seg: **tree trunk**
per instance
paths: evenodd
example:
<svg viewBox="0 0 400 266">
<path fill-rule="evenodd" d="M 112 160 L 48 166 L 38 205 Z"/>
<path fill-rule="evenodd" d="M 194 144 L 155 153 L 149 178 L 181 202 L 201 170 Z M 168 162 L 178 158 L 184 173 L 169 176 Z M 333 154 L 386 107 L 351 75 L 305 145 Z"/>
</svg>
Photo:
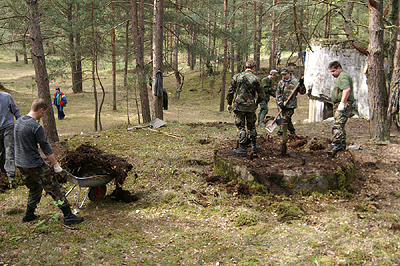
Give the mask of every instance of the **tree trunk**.
<svg viewBox="0 0 400 266">
<path fill-rule="evenodd" d="M 235 64 L 235 43 L 236 41 L 234 37 L 235 37 L 233 34 L 231 41 L 231 50 L 230 54 L 231 54 L 230 62 L 231 78 L 232 78 L 234 74 Z M 232 2 L 232 10 L 233 12 L 231 20 L 232 23 L 231 26 L 232 31 L 234 31 L 235 25 L 235 5 L 236 1 L 234 0 Z"/>
<path fill-rule="evenodd" d="M 83 92 L 83 76 L 82 70 L 81 41 L 81 37 L 80 33 L 76 33 L 75 36 L 75 50 L 76 68 L 76 72 L 74 78 L 75 82 L 74 89 L 75 87 L 74 93 L 79 93 Z M 79 20 L 80 6 L 78 2 L 76 5 L 76 9 L 77 13 L 76 15 L 76 19 Z"/>
<path fill-rule="evenodd" d="M 139 0 L 139 13 L 136 0 L 131 0 L 132 29 L 136 62 L 136 69 L 138 80 L 138 84 L 140 91 L 140 95 L 141 107 L 143 123 L 149 123 L 151 120 L 150 112 L 150 108 L 145 71 L 144 56 L 144 0 Z"/>
<path fill-rule="evenodd" d="M 72 87 L 73 92 L 76 93 L 76 82 L 77 84 L 76 78 L 75 80 L 77 70 L 76 63 L 75 47 L 74 40 L 74 35 L 72 27 L 73 23 L 73 13 L 72 15 L 73 9 L 73 4 L 71 3 L 67 3 L 67 17 L 68 21 L 71 26 L 69 29 L 68 39 L 69 41 L 69 58 L 71 71 Z"/>
<path fill-rule="evenodd" d="M 157 70 L 160 70 L 163 74 L 163 31 L 164 9 L 164 0 L 154 0 L 153 28 L 153 77 L 156 77 Z M 155 96 L 154 87 L 155 89 L 156 79 L 153 85 L 153 119 L 158 118 L 163 120 L 163 96 Z"/>
<path fill-rule="evenodd" d="M 256 63 L 259 61 L 258 58 L 258 49 L 257 34 L 258 30 L 257 15 L 257 0 L 254 0 L 254 25 L 253 42 L 253 58 Z M 257 71 L 259 70 L 259 64 L 257 64 L 256 72 Z"/>
<path fill-rule="evenodd" d="M 92 42 L 92 80 L 94 97 L 95 105 L 95 114 L 94 127 L 95 131 L 98 131 L 98 101 L 97 96 L 96 79 L 95 75 L 97 58 L 96 51 L 97 53 L 96 48 L 95 27 L 94 22 L 95 24 L 94 13 L 94 5 L 92 1 L 91 6 L 91 16 Z"/>
<path fill-rule="evenodd" d="M 113 101 L 113 109 L 114 111 L 117 110 L 117 106 L 116 87 L 116 37 L 114 24 L 111 31 L 111 36 L 112 56 L 112 81 Z M 115 10 L 114 3 L 112 0 L 111 5 L 112 8 L 113 24 L 115 20 Z"/>
<path fill-rule="evenodd" d="M 224 103 L 225 105 L 225 92 L 226 80 L 227 64 L 226 60 L 223 60 L 223 64 L 222 79 L 221 86 L 220 105 L 220 110 L 221 112 L 225 110 Z M 224 30 L 226 33 L 228 26 L 227 20 L 228 18 L 228 0 L 224 0 Z M 224 46 L 223 44 L 224 50 L 224 59 L 228 58 L 227 57 L 228 43 L 227 36 L 225 33 L 224 38 Z"/>
<path fill-rule="evenodd" d="M 39 18 L 38 1 L 34 0 L 26 0 L 27 12 L 28 19 L 30 20 L 29 27 L 29 31 L 31 42 L 31 48 L 32 58 L 35 70 L 35 74 L 38 91 L 38 97 L 43 99 L 47 101 L 49 105 L 49 109 L 45 114 L 43 118 L 43 122 L 45 134 L 48 142 L 51 143 L 59 141 L 54 115 L 53 109 L 51 106 L 51 100 L 49 82 L 44 52 L 42 34 L 41 34 Z"/>
<path fill-rule="evenodd" d="M 24 64 L 28 64 L 28 58 L 26 48 L 26 36 L 27 32 L 26 30 L 23 36 L 22 42 L 24 57 Z"/>
<path fill-rule="evenodd" d="M 275 42 L 276 38 L 276 14 L 274 9 L 272 12 L 271 32 L 271 48 L 269 64 L 270 69 L 275 69 L 276 67 L 276 46 Z M 273 7 L 275 7 L 277 3 L 277 0 L 273 0 Z"/>
<path fill-rule="evenodd" d="M 130 125 L 129 106 L 129 94 L 128 79 L 128 75 L 129 55 L 129 20 L 127 20 L 126 23 L 125 42 L 125 53 L 124 76 L 124 88 L 126 92 L 126 109 L 127 119 L 128 125 Z M 140 123 L 140 116 L 138 122 Z"/>
<path fill-rule="evenodd" d="M 384 53 L 383 32 L 384 28 L 383 21 L 383 0 L 369 0 L 369 38 L 370 40 L 368 48 L 369 55 L 368 58 L 368 76 L 367 80 L 368 88 L 368 99 L 370 114 L 370 135 L 372 139 L 382 141 L 390 139 L 389 132 L 387 115 L 388 103 L 388 97 L 385 84 L 384 73 L 384 68 L 383 64 L 384 60 Z"/>
</svg>

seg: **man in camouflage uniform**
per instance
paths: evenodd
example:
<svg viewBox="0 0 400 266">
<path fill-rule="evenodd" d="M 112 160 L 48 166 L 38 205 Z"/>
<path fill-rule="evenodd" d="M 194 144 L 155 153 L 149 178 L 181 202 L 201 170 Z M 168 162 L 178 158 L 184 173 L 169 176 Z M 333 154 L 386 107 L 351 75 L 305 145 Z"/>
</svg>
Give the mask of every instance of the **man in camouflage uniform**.
<svg viewBox="0 0 400 266">
<path fill-rule="evenodd" d="M 282 148 L 281 152 L 284 156 L 286 154 L 287 148 L 286 144 L 288 139 L 287 134 L 288 129 L 291 134 L 295 134 L 295 129 L 292 122 L 291 118 L 294 113 L 294 109 L 297 108 L 297 93 L 303 94 L 307 93 L 304 84 L 303 79 L 297 80 L 290 72 L 288 68 L 282 68 L 281 72 L 282 80 L 278 84 L 276 94 L 276 100 L 279 106 L 282 110 L 282 122 L 280 130 L 278 131 L 278 135 L 282 135 Z M 297 85 L 297 83 L 300 83 L 298 90 L 294 94 L 286 105 L 284 104 L 287 100 Z"/>
<path fill-rule="evenodd" d="M 265 127 L 264 121 L 265 117 L 268 113 L 268 103 L 270 99 L 270 95 L 271 96 L 275 97 L 275 91 L 273 87 L 275 78 L 278 76 L 278 71 L 274 70 L 271 70 L 269 76 L 266 77 L 261 80 L 261 84 L 262 90 L 260 94 L 259 94 L 257 98 L 257 102 L 260 106 L 260 110 L 258 116 L 258 124 L 263 127 Z"/>
<path fill-rule="evenodd" d="M 257 153 L 258 147 L 256 144 L 257 134 L 255 125 L 257 118 L 255 113 L 256 107 L 255 99 L 257 94 L 261 92 L 260 79 L 252 73 L 256 70 L 256 64 L 254 60 L 250 60 L 246 62 L 246 70 L 233 76 L 231 83 L 231 87 L 229 88 L 227 96 L 228 108 L 227 108 L 229 112 L 234 111 L 235 124 L 238 132 L 240 149 L 233 150 L 233 154 L 240 156 L 247 156 L 247 142 L 248 138 L 247 133 L 249 134 L 249 138 L 252 146 L 251 148 L 253 153 Z M 232 108 L 232 104 L 236 92 L 236 97 Z M 247 125 L 247 132 L 246 133 L 246 127 Z"/>
<path fill-rule="evenodd" d="M 22 220 L 23 222 L 27 222 L 40 218 L 34 212 L 41 199 L 43 189 L 52 197 L 56 204 L 62 211 L 64 215 L 64 224 L 68 225 L 82 222 L 84 219 L 73 214 L 71 211 L 69 203 L 65 196 L 64 190 L 54 176 L 54 172 L 61 173 L 63 170 L 59 165 L 49 144 L 46 140 L 44 130 L 41 124 L 37 122 L 41 119 L 49 108 L 49 103 L 42 98 L 33 101 L 30 112 L 17 120 L 14 128 L 15 148 L 15 163 L 22 175 L 23 182 L 29 189 L 27 208 Z M 43 152 L 52 165 L 52 168 L 45 163 L 39 152 L 38 145 L 39 144 Z"/>
<path fill-rule="evenodd" d="M 341 64 L 337 61 L 333 61 L 327 66 L 333 76 L 336 78 L 333 89 L 331 98 L 334 105 L 334 109 L 336 110 L 332 130 L 333 139 L 332 144 L 332 149 L 328 151 L 329 155 L 333 156 L 339 151 L 346 150 L 346 136 L 345 125 L 351 113 L 355 108 L 355 102 L 353 86 L 353 81 L 350 75 L 346 72 L 342 70 Z"/>
</svg>

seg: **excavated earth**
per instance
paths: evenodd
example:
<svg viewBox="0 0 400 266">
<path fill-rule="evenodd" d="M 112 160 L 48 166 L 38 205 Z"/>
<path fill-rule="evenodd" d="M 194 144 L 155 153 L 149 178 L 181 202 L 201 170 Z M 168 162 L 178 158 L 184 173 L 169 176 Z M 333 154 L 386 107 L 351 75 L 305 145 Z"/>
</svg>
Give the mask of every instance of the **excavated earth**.
<svg viewBox="0 0 400 266">
<path fill-rule="evenodd" d="M 255 180 L 266 186 L 271 193 L 288 195 L 302 193 L 310 194 L 314 191 L 324 192 L 329 190 L 344 189 L 352 191 L 361 189 L 373 173 L 377 173 L 385 169 L 399 169 L 400 165 L 399 160 L 400 156 L 399 139 L 396 130 L 393 131 L 392 144 L 371 142 L 368 138 L 365 131 L 368 127 L 368 121 L 361 119 L 350 119 L 347 126 L 348 134 L 348 145 L 359 145 L 364 148 L 360 150 L 347 149 L 339 153 L 334 157 L 328 156 L 327 151 L 331 148 L 330 131 L 314 128 L 300 129 L 298 135 L 289 135 L 288 147 L 286 156 L 281 156 L 281 138 L 275 134 L 270 134 L 262 129 L 258 129 L 259 137 L 257 142 L 260 149 L 257 155 L 250 154 L 250 144 L 247 157 L 239 157 L 232 154 L 232 150 L 237 148 L 237 142 L 233 140 L 222 143 L 214 155 L 214 162 L 216 170 L 219 174 L 227 173 L 232 177 L 247 180 Z M 331 122 L 323 122 L 329 130 Z"/>
</svg>

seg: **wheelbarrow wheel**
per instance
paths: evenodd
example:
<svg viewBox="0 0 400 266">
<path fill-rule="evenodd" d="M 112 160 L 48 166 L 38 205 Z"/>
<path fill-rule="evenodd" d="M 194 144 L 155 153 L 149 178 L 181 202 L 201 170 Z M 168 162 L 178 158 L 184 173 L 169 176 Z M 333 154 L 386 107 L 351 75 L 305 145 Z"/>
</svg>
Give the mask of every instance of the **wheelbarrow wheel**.
<svg viewBox="0 0 400 266">
<path fill-rule="evenodd" d="M 106 186 L 104 185 L 102 186 L 94 187 L 90 187 L 88 196 L 91 201 L 98 201 L 102 199 L 103 199 L 106 194 Z"/>
</svg>

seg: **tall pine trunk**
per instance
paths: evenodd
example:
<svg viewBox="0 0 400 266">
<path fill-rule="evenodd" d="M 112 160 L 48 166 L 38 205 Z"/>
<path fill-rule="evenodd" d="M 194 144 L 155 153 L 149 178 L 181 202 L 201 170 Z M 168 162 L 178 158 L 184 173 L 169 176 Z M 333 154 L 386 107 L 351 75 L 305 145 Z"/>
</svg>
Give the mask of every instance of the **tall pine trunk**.
<svg viewBox="0 0 400 266">
<path fill-rule="evenodd" d="M 116 87 L 116 39 L 115 26 L 113 25 L 111 32 L 111 36 L 112 56 L 112 81 L 113 101 L 113 110 L 117 110 L 117 106 Z M 113 24 L 115 20 L 115 11 L 114 2 L 112 2 L 111 5 L 112 8 Z"/>
<path fill-rule="evenodd" d="M 388 95 L 386 90 L 384 74 L 384 68 L 383 64 L 384 60 L 384 53 L 383 32 L 384 28 L 383 21 L 383 0 L 369 0 L 369 36 L 370 40 L 368 48 L 369 53 L 368 60 L 368 76 L 367 80 L 368 88 L 368 101 L 370 113 L 370 135 L 372 139 L 380 141 L 389 140 L 389 132 L 387 115 L 388 103 Z"/>
<path fill-rule="evenodd" d="M 269 61 L 269 68 L 271 69 L 275 69 L 276 67 L 276 42 L 275 44 L 276 38 L 276 14 L 274 9 L 272 12 L 271 31 L 271 49 Z M 276 6 L 277 2 L 277 0 L 273 0 L 273 6 Z"/>
<path fill-rule="evenodd" d="M 226 84 L 227 63 L 225 59 L 227 58 L 228 42 L 227 38 L 228 39 L 226 31 L 227 31 L 228 27 L 228 21 L 227 23 L 228 15 L 228 0 L 224 0 L 224 32 L 225 30 L 224 39 L 224 45 L 223 43 L 224 53 L 223 67 L 222 74 L 221 90 L 220 101 L 220 110 L 218 111 L 224 111 L 225 96 Z"/>
<path fill-rule="evenodd" d="M 47 71 L 44 51 L 43 44 L 42 34 L 41 34 L 39 18 L 38 1 L 34 0 L 26 0 L 27 11 L 27 15 L 29 20 L 29 31 L 31 42 L 31 47 L 32 59 L 35 70 L 35 74 L 38 91 L 38 97 L 42 98 L 48 102 L 49 106 L 48 110 L 45 114 L 43 118 L 43 122 L 45 134 L 48 142 L 51 143 L 59 141 L 54 115 L 53 109 L 51 106 L 52 99 L 50 95 L 49 79 Z"/>
<path fill-rule="evenodd" d="M 140 92 L 141 107 L 143 123 L 148 123 L 151 121 L 149 100 L 147 86 L 145 71 L 144 56 L 144 0 L 139 0 L 139 9 L 136 0 L 131 0 L 132 31 L 133 38 L 134 44 L 134 49 L 136 61 L 136 69 L 138 80 L 138 84 Z"/>
</svg>

